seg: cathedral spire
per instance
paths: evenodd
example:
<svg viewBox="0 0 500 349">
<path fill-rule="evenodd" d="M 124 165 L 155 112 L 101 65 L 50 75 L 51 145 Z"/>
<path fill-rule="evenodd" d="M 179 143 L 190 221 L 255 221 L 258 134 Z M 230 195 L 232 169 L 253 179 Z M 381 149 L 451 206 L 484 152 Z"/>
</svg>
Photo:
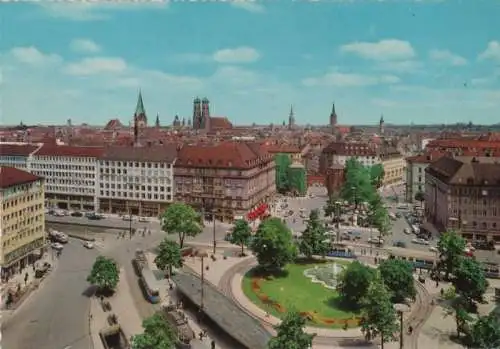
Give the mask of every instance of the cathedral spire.
<svg viewBox="0 0 500 349">
<path fill-rule="evenodd" d="M 146 114 L 143 101 L 142 95 L 142 91 L 140 89 L 139 92 L 137 104 L 136 108 L 135 115 L 146 115 Z"/>
<path fill-rule="evenodd" d="M 335 108 L 335 104 L 333 101 L 332 106 L 332 110 L 331 114 L 333 115 L 336 114 Z"/>
<path fill-rule="evenodd" d="M 159 113 L 157 113 L 155 125 L 156 127 L 160 127 L 160 124 Z"/>
</svg>

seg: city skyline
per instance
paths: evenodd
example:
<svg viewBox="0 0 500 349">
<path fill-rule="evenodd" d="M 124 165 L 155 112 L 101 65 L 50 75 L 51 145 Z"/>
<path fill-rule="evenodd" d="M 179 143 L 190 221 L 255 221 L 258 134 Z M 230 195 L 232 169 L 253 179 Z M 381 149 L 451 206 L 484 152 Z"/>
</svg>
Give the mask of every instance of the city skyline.
<svg viewBox="0 0 500 349">
<path fill-rule="evenodd" d="M 128 122 L 133 115 L 138 91 L 142 90 L 146 110 L 151 122 L 158 112 L 163 125 L 170 124 L 176 114 L 187 118 L 192 116 L 192 98 L 208 96 L 213 116 L 227 116 L 234 124 L 277 124 L 287 119 L 292 104 L 297 124 L 327 124 L 331 106 L 335 102 L 339 124 L 377 124 L 382 113 L 387 124 L 451 124 L 457 122 L 494 123 L 500 114 L 500 30 L 493 25 L 500 4 L 490 1 L 463 3 L 455 1 L 433 1 L 394 3 L 339 2 L 330 4 L 194 3 L 112 4 L 12 4 L 3 6 L 5 27 L 17 29 L 6 34 L 0 45 L 3 73 L 2 124 L 64 123 L 69 118 L 75 123 L 104 124 L 113 117 Z"/>
</svg>

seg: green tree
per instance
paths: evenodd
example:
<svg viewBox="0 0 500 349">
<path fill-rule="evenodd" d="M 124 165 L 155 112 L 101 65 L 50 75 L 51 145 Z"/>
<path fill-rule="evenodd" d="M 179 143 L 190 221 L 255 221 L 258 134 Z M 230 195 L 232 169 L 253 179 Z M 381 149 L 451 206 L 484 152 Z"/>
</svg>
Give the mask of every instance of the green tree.
<svg viewBox="0 0 500 349">
<path fill-rule="evenodd" d="M 478 348 L 483 349 L 500 348 L 500 318 L 498 314 L 492 312 L 488 315 L 479 317 L 472 327 L 471 334 L 473 344 Z"/>
<path fill-rule="evenodd" d="M 418 191 L 415 195 L 415 200 L 420 202 L 421 207 L 422 205 L 422 204 L 425 200 L 425 195 L 422 191 Z"/>
<path fill-rule="evenodd" d="M 342 204 L 343 202 L 341 197 L 337 195 L 330 195 L 323 209 L 326 217 L 330 217 L 332 218 L 332 222 L 336 222 L 344 212 L 344 209 Z"/>
<path fill-rule="evenodd" d="M 200 215 L 190 206 L 182 203 L 173 203 L 164 212 L 161 217 L 162 230 L 168 234 L 177 234 L 179 239 L 179 243 L 181 250 L 183 247 L 186 236 L 194 237 L 201 233 L 203 229 L 203 227 Z"/>
<path fill-rule="evenodd" d="M 158 253 L 154 260 L 155 264 L 160 270 L 164 270 L 168 268 L 169 274 L 171 277 L 173 267 L 178 268 L 182 267 L 182 258 L 180 249 L 179 244 L 175 241 L 169 240 L 165 238 L 158 247 Z"/>
<path fill-rule="evenodd" d="M 274 327 L 278 334 L 268 342 L 268 349 L 308 349 L 312 347 L 312 341 L 315 335 L 313 334 L 307 334 L 304 329 L 306 321 L 297 311 L 288 312 L 282 322 L 278 325 Z"/>
<path fill-rule="evenodd" d="M 86 280 L 93 285 L 97 286 L 98 290 L 101 292 L 113 292 L 116 288 L 118 284 L 120 277 L 119 270 L 117 264 L 113 259 L 102 256 L 98 256 L 95 261 L 89 275 Z"/>
<path fill-rule="evenodd" d="M 457 268 L 464 256 L 464 251 L 466 244 L 464 239 L 453 231 L 442 233 L 439 239 L 437 246 L 439 253 L 440 257 L 440 261 L 438 265 L 438 269 L 446 271 L 446 279 L 448 279 L 450 275 L 454 273 L 455 269 Z"/>
<path fill-rule="evenodd" d="M 460 262 L 453 272 L 452 283 L 456 291 L 456 293 L 462 297 L 468 307 L 473 307 L 476 302 L 483 302 L 483 297 L 488 287 L 488 282 L 486 279 L 484 271 L 481 264 L 473 258 L 461 258 Z"/>
<path fill-rule="evenodd" d="M 351 158 L 346 162 L 345 169 L 345 182 L 341 189 L 341 196 L 344 200 L 355 204 L 356 206 L 360 203 L 365 202 L 370 202 L 375 192 L 374 188 L 371 184 L 370 170 L 365 167 L 355 158 Z"/>
<path fill-rule="evenodd" d="M 377 164 L 370 167 L 370 175 L 371 183 L 374 188 L 380 188 L 382 185 L 385 174 L 384 168 L 381 164 Z"/>
<path fill-rule="evenodd" d="M 268 218 L 260 224 L 252 241 L 251 248 L 256 255 L 259 265 L 265 269 L 271 270 L 283 268 L 286 264 L 293 261 L 297 254 L 296 246 L 293 241 L 292 233 L 284 223 L 278 218 Z"/>
<path fill-rule="evenodd" d="M 250 240 L 251 234 L 251 228 L 246 220 L 240 219 L 235 222 L 232 230 L 230 238 L 230 242 L 241 246 L 241 255 L 244 256 L 244 247 L 248 245 Z"/>
<path fill-rule="evenodd" d="M 143 320 L 142 326 L 144 330 L 143 334 L 133 335 L 131 342 L 131 349 L 175 349 L 175 334 L 170 326 L 168 321 L 166 321 L 160 313 L 157 313 L 152 316 Z"/>
<path fill-rule="evenodd" d="M 365 295 L 362 300 L 362 329 L 368 339 L 372 339 L 378 336 L 381 338 L 381 348 L 384 349 L 384 343 L 393 340 L 393 334 L 397 329 L 398 322 L 395 310 L 391 301 L 391 294 L 389 290 L 379 277 L 375 277 L 367 289 Z"/>
<path fill-rule="evenodd" d="M 275 155 L 275 160 L 276 168 L 275 172 L 276 180 L 276 187 L 279 192 L 286 192 L 290 189 L 290 184 L 288 176 L 288 169 L 291 164 L 291 160 L 288 154 L 279 153 Z"/>
<path fill-rule="evenodd" d="M 300 252 L 310 259 L 313 255 L 321 255 L 323 258 L 330 249 L 330 243 L 326 234 L 326 229 L 324 225 L 319 218 L 319 214 L 318 210 L 312 210 L 310 213 L 308 222 L 306 228 L 302 234 L 300 241 L 299 248 Z"/>
<path fill-rule="evenodd" d="M 392 294 L 392 301 L 396 303 L 403 302 L 406 298 L 414 299 L 416 295 L 416 290 L 413 275 L 413 266 L 408 261 L 397 259 L 387 259 L 380 264 L 378 268 L 381 277 L 385 285 L 388 287 Z"/>
<path fill-rule="evenodd" d="M 369 286 L 374 279 L 376 273 L 375 269 L 368 267 L 357 261 L 354 261 L 344 268 L 337 276 L 337 289 L 344 305 L 352 309 L 359 309 L 362 298 L 364 297 Z"/>
<path fill-rule="evenodd" d="M 457 332 L 457 338 L 463 333 L 469 336 L 469 324 L 472 319 L 467 310 L 468 306 L 464 298 L 460 295 L 456 295 L 454 298 L 450 299 L 445 304 L 445 315 L 453 315 L 455 319 L 456 326 Z"/>
</svg>

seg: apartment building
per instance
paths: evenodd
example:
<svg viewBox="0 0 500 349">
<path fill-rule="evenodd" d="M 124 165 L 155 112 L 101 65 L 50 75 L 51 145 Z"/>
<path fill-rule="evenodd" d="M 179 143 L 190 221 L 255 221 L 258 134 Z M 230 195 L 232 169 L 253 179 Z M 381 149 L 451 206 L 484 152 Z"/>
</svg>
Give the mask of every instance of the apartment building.
<svg viewBox="0 0 500 349">
<path fill-rule="evenodd" d="M 433 162 L 437 160 L 444 155 L 439 152 L 428 152 L 430 153 L 413 156 L 406 158 L 405 181 L 405 198 L 406 202 L 413 203 L 415 202 L 416 193 L 421 192 L 425 194 L 425 171 L 428 166 Z"/>
<path fill-rule="evenodd" d="M 110 147 L 105 149 L 98 162 L 97 169 L 97 195 L 98 199 L 97 210 L 104 213 L 123 214 L 130 214 L 143 217 L 158 217 L 174 199 L 174 166 L 177 155 L 177 147 L 174 143 L 168 145 L 141 147 Z"/>
<path fill-rule="evenodd" d="M 1 274 L 2 280 L 6 280 L 12 275 L 19 272 L 42 255 L 45 246 L 44 183 L 42 178 L 25 171 L 11 167 L 0 167 L 0 195 L 1 199 L 0 216 L 1 221 L 0 234 L 1 251 L 0 256 Z"/>
<path fill-rule="evenodd" d="M 30 171 L 34 174 L 45 178 L 45 191 L 46 205 L 49 207 L 57 207 L 62 209 L 96 211 L 98 206 L 96 191 L 96 171 L 98 159 L 102 154 L 105 148 L 100 147 L 82 147 L 63 145 L 55 145 L 45 144 L 31 155 Z"/>
<path fill-rule="evenodd" d="M 432 224 L 436 230 L 441 231 L 455 230 L 461 233 L 463 237 L 469 240 L 493 240 L 500 243 L 500 163 L 498 158 L 483 157 L 479 158 L 471 157 L 442 157 L 427 167 L 425 179 L 426 183 L 425 188 L 426 202 L 425 213 L 428 223 Z"/>
<path fill-rule="evenodd" d="M 384 176 L 382 186 L 390 186 L 394 185 L 401 184 L 404 178 L 405 172 L 406 163 L 402 155 L 396 148 L 390 147 L 385 148 L 381 148 L 378 156 L 381 164 L 384 170 Z"/>
<path fill-rule="evenodd" d="M 29 170 L 30 162 L 32 154 L 38 150 L 42 145 L 37 145 L 22 143 L 0 143 L 0 165 L 4 166 L 13 167 L 24 170 Z"/>
<path fill-rule="evenodd" d="M 180 148 L 175 166 L 175 188 L 176 200 L 182 201 L 193 206 L 206 213 L 209 212 L 218 220 L 230 222 L 236 219 L 246 216 L 251 213 L 265 211 L 267 203 L 276 192 L 275 177 L 275 166 L 273 155 L 264 150 L 262 146 L 255 143 L 235 142 L 228 141 L 214 145 L 187 145 Z"/>
<path fill-rule="evenodd" d="M 496 157 L 500 157 L 500 141 L 491 139 L 478 139 L 457 138 L 453 139 L 436 139 L 432 140 L 426 144 L 426 151 L 437 151 L 449 153 L 459 156 L 475 156 Z"/>
<path fill-rule="evenodd" d="M 332 142 L 323 149 L 320 159 L 320 173 L 326 173 L 328 169 L 333 167 L 335 165 L 345 166 L 346 162 L 353 157 L 358 159 L 364 166 L 370 166 L 378 164 L 381 162 L 375 146 L 370 145 L 366 143 L 356 142 Z"/>
</svg>

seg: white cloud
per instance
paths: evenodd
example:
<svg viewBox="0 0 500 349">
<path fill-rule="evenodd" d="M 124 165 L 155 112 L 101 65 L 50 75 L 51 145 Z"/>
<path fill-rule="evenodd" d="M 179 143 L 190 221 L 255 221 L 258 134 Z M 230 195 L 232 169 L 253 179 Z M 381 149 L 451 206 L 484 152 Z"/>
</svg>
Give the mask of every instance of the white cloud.
<svg viewBox="0 0 500 349">
<path fill-rule="evenodd" d="M 500 61 L 500 42 L 498 41 L 490 41 L 487 46 L 487 48 L 477 57 L 481 60 L 489 59 L 493 60 Z"/>
<path fill-rule="evenodd" d="M 387 75 L 377 76 L 358 74 L 354 74 L 335 72 L 331 72 L 319 77 L 312 77 L 304 79 L 302 82 L 305 86 L 326 86 L 349 87 L 369 86 L 381 84 L 394 84 L 400 82 L 400 78 L 393 75 Z"/>
<path fill-rule="evenodd" d="M 375 65 L 374 69 L 382 71 L 386 71 L 403 74 L 416 73 L 422 71 L 423 64 L 419 61 L 413 60 L 405 60 L 401 61 L 380 61 Z"/>
<path fill-rule="evenodd" d="M 168 1 L 154 1 L 130 2 L 120 2 L 116 3 L 108 2 L 103 2 L 99 3 L 95 2 L 69 2 L 65 3 L 59 2 L 37 2 L 44 14 L 54 18 L 75 21 L 95 21 L 106 20 L 110 18 L 110 11 L 122 11 L 142 9 L 151 9 L 153 10 L 164 9 L 168 7 L 169 3 Z"/>
<path fill-rule="evenodd" d="M 223 49 L 217 51 L 213 54 L 213 58 L 216 62 L 233 64 L 238 63 L 249 63 L 257 61 L 260 57 L 259 52 L 253 48 L 249 47 L 242 46 L 242 47 Z"/>
<path fill-rule="evenodd" d="M 85 53 L 97 53 L 101 50 L 100 46 L 90 39 L 79 38 L 71 41 L 70 46 L 71 49 L 76 52 Z"/>
<path fill-rule="evenodd" d="M 27 47 L 18 47 L 11 49 L 10 53 L 16 60 L 22 63 L 30 65 L 44 65 L 56 63 L 62 61 L 61 57 L 55 54 L 45 54 L 32 46 Z"/>
<path fill-rule="evenodd" d="M 234 66 L 224 66 L 217 69 L 213 75 L 212 78 L 213 81 L 221 84 L 228 84 L 240 86 L 248 86 L 255 85 L 259 82 L 260 76 L 256 73 L 252 71 L 244 69 Z"/>
<path fill-rule="evenodd" d="M 256 13 L 261 13 L 265 12 L 265 8 L 262 5 L 250 0 L 236 0 L 231 2 L 231 6 L 232 6 L 236 8 L 242 9 L 249 12 Z"/>
<path fill-rule="evenodd" d="M 340 47 L 341 52 L 354 54 L 366 59 L 379 60 L 379 61 L 388 60 L 399 60 L 410 59 L 415 56 L 415 51 L 409 42 L 395 39 L 388 39 L 377 42 L 356 42 L 344 45 Z"/>
<path fill-rule="evenodd" d="M 67 74 L 77 76 L 84 76 L 95 75 L 105 73 L 122 73 L 127 69 L 127 65 L 125 61 L 121 58 L 109 57 L 95 57 L 91 58 L 85 58 L 78 62 L 69 64 L 62 70 Z"/>
<path fill-rule="evenodd" d="M 437 61 L 443 62 L 449 64 L 453 66 L 462 66 L 468 64 L 467 60 L 463 57 L 459 55 L 457 55 L 448 50 L 442 50 L 434 49 L 429 52 L 429 55 L 430 59 Z"/>
</svg>

